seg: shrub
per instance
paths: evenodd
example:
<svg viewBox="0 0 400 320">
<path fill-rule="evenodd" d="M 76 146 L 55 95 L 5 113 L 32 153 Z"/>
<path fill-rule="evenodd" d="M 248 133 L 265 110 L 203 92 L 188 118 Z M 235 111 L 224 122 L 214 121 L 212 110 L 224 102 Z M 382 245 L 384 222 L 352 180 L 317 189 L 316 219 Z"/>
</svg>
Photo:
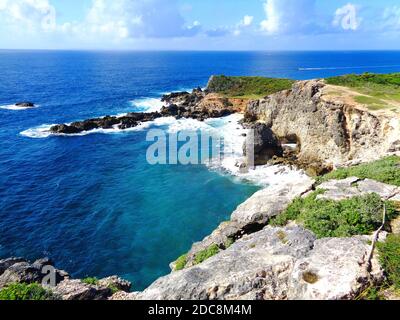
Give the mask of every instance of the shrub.
<svg viewBox="0 0 400 320">
<path fill-rule="evenodd" d="M 377 194 L 371 194 L 360 197 L 356 197 L 338 202 L 329 200 L 317 200 L 316 197 L 321 192 L 315 192 L 307 197 L 295 199 L 285 212 L 271 221 L 271 225 L 282 226 L 291 220 L 296 220 L 314 233 L 318 238 L 329 237 L 348 237 L 361 234 L 369 234 L 379 228 L 382 222 L 383 207 L 384 203 Z M 397 213 L 394 203 L 386 202 L 388 219 L 392 219 Z"/>
<path fill-rule="evenodd" d="M 36 283 L 29 284 L 23 283 L 14 283 L 7 286 L 0 291 L 0 300 L 50 300 L 55 299 L 51 291 L 45 289 L 40 285 Z"/>
<path fill-rule="evenodd" d="M 395 289 L 400 290 L 400 235 L 389 235 L 385 243 L 378 243 L 378 249 L 381 263 L 386 272 L 387 272 L 389 281 L 394 285 Z"/>
<path fill-rule="evenodd" d="M 185 267 L 187 263 L 187 254 L 183 255 L 177 259 L 176 263 L 175 268 L 176 271 L 183 270 Z"/>
<path fill-rule="evenodd" d="M 254 98 L 260 98 L 281 91 L 286 90 L 291 88 L 294 82 L 293 80 L 276 78 L 254 77 L 237 77 L 220 75 L 222 76 L 214 76 L 207 89 L 212 92 L 219 93 L 229 97 Z"/>
<path fill-rule="evenodd" d="M 213 245 L 212 245 L 206 249 L 197 253 L 194 260 L 195 264 L 196 265 L 201 263 L 210 258 L 214 256 L 220 252 L 219 246 L 215 244 Z"/>
<path fill-rule="evenodd" d="M 99 284 L 99 280 L 97 278 L 93 277 L 88 277 L 81 280 L 81 281 L 86 284 L 91 285 L 97 286 Z"/>
<path fill-rule="evenodd" d="M 400 157 L 396 156 L 390 156 L 380 160 L 352 167 L 339 169 L 319 178 L 317 183 L 321 183 L 333 179 L 337 179 L 339 180 L 354 176 L 363 179 L 371 179 L 385 183 L 400 186 Z"/>
</svg>

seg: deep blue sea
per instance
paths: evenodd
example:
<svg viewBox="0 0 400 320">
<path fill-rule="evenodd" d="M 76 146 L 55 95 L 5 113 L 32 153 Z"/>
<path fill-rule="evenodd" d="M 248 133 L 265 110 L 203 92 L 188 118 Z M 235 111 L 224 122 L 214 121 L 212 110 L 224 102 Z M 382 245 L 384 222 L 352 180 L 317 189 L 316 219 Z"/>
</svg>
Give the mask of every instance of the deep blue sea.
<svg viewBox="0 0 400 320">
<path fill-rule="evenodd" d="M 94 134 L 70 137 L 53 136 L 35 139 L 19 133 L 46 124 L 60 123 L 100 116 L 118 114 L 143 109 L 143 101 L 149 103 L 163 93 L 206 85 L 209 76 L 213 74 L 283 77 L 306 79 L 369 71 L 383 73 L 400 71 L 400 52 L 117 52 L 100 52 L 0 51 L 0 107 L 0 135 L 0 257 L 21 256 L 31 259 L 47 256 L 54 260 L 58 268 L 68 270 L 74 277 L 118 275 L 132 281 L 135 290 L 142 290 L 157 278 L 169 272 L 168 264 L 213 230 L 221 222 L 228 219 L 232 211 L 260 188 L 203 166 L 150 166 L 145 159 L 148 144 L 145 140 L 146 130 L 112 134 Z M 11 110 L 6 107 L 22 100 L 34 101 L 40 107 L 27 110 Z"/>
</svg>

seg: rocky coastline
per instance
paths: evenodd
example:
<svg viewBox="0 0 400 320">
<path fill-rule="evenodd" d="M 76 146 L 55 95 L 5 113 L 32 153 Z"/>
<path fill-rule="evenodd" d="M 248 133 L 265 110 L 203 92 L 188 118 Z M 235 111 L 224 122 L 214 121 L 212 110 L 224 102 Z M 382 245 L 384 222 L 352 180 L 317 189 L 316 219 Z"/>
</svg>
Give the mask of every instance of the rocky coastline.
<svg viewBox="0 0 400 320">
<path fill-rule="evenodd" d="M 331 179 L 321 184 L 314 178 L 333 170 L 379 159 L 391 155 L 400 155 L 400 133 L 399 116 L 391 112 L 374 112 L 359 104 L 340 99 L 332 94 L 331 87 L 322 80 L 296 81 L 291 89 L 278 92 L 261 99 L 248 101 L 247 107 L 243 110 L 243 101 L 238 103 L 215 92 L 198 88 L 190 92 L 172 93 L 163 97 L 162 101 L 166 104 L 160 112 L 150 113 L 133 113 L 119 117 L 107 117 L 53 126 L 50 131 L 56 134 L 74 134 L 99 128 L 106 129 L 112 128 L 127 129 L 161 117 L 190 118 L 200 120 L 221 117 L 238 112 L 244 113 L 243 127 L 254 130 L 255 165 L 294 165 L 307 171 L 308 175 L 299 180 L 264 189 L 256 193 L 233 212 L 230 220 L 222 223 L 213 233 L 201 241 L 194 244 L 189 252 L 171 264 L 172 273 L 159 279 L 143 292 L 131 292 L 131 284 L 115 276 L 88 284 L 81 280 L 71 280 L 67 272 L 56 270 L 57 285 L 50 289 L 58 299 L 73 300 L 301 300 L 348 300 L 355 299 L 371 286 L 378 286 L 386 281 L 387 275 L 379 260 L 379 255 L 375 249 L 375 241 L 383 242 L 389 234 L 398 232 L 399 220 L 388 223 L 375 234 L 360 234 L 344 237 L 320 237 L 297 221 L 290 221 L 286 226 L 275 226 L 270 224 L 273 219 L 280 216 L 296 200 L 317 192 L 317 199 L 336 202 L 374 194 L 382 201 L 400 202 L 400 186 L 371 179 L 353 176 L 346 179 Z M 43 259 L 32 264 L 22 258 L 0 259 L 0 290 L 11 282 L 39 282 L 44 279 L 37 271 L 46 263 L 53 265 L 49 260 Z"/>
<path fill-rule="evenodd" d="M 176 92 L 169 94 L 163 96 L 161 100 L 165 105 L 159 112 L 141 113 L 129 113 L 123 116 L 107 116 L 100 118 L 90 119 L 82 121 L 74 122 L 70 124 L 61 124 L 50 127 L 50 131 L 54 134 L 76 134 L 97 129 L 108 129 L 117 128 L 123 130 L 136 127 L 143 123 L 151 121 L 164 117 L 173 117 L 177 119 L 188 118 L 195 119 L 201 121 L 211 118 L 218 118 L 226 116 L 239 111 L 228 99 L 212 93 L 205 91 L 198 87 L 191 92 Z"/>
</svg>

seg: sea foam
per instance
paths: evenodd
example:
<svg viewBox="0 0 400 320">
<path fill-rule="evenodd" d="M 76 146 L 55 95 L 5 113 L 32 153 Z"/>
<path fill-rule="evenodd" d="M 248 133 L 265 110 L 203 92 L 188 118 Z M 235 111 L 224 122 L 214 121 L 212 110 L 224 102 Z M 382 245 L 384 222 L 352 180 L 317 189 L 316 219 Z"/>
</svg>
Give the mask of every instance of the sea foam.
<svg viewBox="0 0 400 320">
<path fill-rule="evenodd" d="M 2 105 L 4 106 L 0 106 L 0 109 L 10 110 L 17 111 L 32 109 L 37 108 L 40 106 L 38 105 L 33 106 L 35 107 L 21 107 L 14 105 Z"/>
</svg>

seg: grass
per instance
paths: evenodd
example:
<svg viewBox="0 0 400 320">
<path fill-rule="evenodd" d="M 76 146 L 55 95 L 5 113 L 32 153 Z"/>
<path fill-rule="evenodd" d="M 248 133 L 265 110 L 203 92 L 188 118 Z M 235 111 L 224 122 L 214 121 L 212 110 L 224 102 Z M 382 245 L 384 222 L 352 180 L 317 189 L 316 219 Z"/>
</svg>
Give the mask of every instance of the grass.
<svg viewBox="0 0 400 320">
<path fill-rule="evenodd" d="M 362 96 L 356 96 L 355 99 L 355 101 L 361 104 L 369 105 L 368 106 L 368 108 L 372 110 L 378 110 L 385 109 L 389 107 L 386 102 L 385 102 L 380 99 L 374 97 Z"/>
<path fill-rule="evenodd" d="M 97 286 L 99 284 L 99 280 L 97 278 L 93 277 L 88 277 L 81 280 L 81 281 L 86 284 L 91 285 Z"/>
<path fill-rule="evenodd" d="M 340 180 L 345 179 L 351 177 L 357 177 L 361 179 L 370 179 L 375 180 L 380 182 L 397 186 L 400 186 L 400 157 L 396 156 L 389 156 L 377 161 L 372 162 L 351 167 L 338 169 L 323 176 L 319 177 L 317 181 L 319 184 L 326 181 L 334 179 Z"/>
<path fill-rule="evenodd" d="M 333 85 L 349 87 L 356 91 L 372 97 L 366 97 L 360 96 L 355 98 L 357 102 L 369 105 L 370 109 L 377 110 L 387 107 L 387 103 L 381 100 L 387 100 L 400 101 L 400 95 L 399 91 L 400 87 L 400 73 L 382 74 L 365 73 L 360 75 L 352 74 L 325 79 L 327 83 Z"/>
<path fill-rule="evenodd" d="M 284 226 L 290 221 L 296 221 L 314 233 L 318 238 L 333 237 L 350 237 L 356 235 L 360 235 L 369 234 L 376 230 L 381 224 L 383 208 L 384 203 L 377 194 L 372 194 L 340 201 L 322 200 L 317 200 L 317 196 L 323 191 L 319 190 L 304 198 L 297 198 L 292 203 L 281 215 L 271 220 L 271 225 L 276 226 Z M 387 212 L 389 220 L 394 218 L 398 213 L 394 204 L 387 201 Z"/>
<path fill-rule="evenodd" d="M 25 300 L 23 301 L 32 300 L 38 301 L 43 300 L 50 300 L 54 299 L 54 295 L 49 291 L 45 289 L 40 285 L 36 283 L 29 284 L 21 283 L 14 283 L 7 286 L 0 291 L 0 300 Z"/>
<path fill-rule="evenodd" d="M 220 252 L 220 247 L 219 249 L 218 245 L 214 244 L 215 245 L 212 245 L 206 249 L 197 253 L 194 260 L 194 264 L 196 265 L 201 263 L 210 258 L 214 256 Z"/>
<path fill-rule="evenodd" d="M 176 260 L 175 269 L 177 271 L 183 270 L 186 266 L 187 262 L 187 254 L 185 254 L 181 256 Z"/>
<path fill-rule="evenodd" d="M 208 89 L 209 91 L 222 94 L 227 97 L 231 98 L 235 98 L 258 99 L 280 91 L 286 90 L 291 88 L 294 82 L 293 80 L 276 78 L 254 77 L 234 77 L 221 75 L 219 76 L 214 76 L 213 80 L 209 84 Z"/>
<path fill-rule="evenodd" d="M 389 235 L 387 239 L 384 243 L 378 243 L 378 248 L 381 265 L 382 265 L 388 276 L 388 279 L 393 286 L 396 290 L 400 290 L 400 235 Z"/>
</svg>

